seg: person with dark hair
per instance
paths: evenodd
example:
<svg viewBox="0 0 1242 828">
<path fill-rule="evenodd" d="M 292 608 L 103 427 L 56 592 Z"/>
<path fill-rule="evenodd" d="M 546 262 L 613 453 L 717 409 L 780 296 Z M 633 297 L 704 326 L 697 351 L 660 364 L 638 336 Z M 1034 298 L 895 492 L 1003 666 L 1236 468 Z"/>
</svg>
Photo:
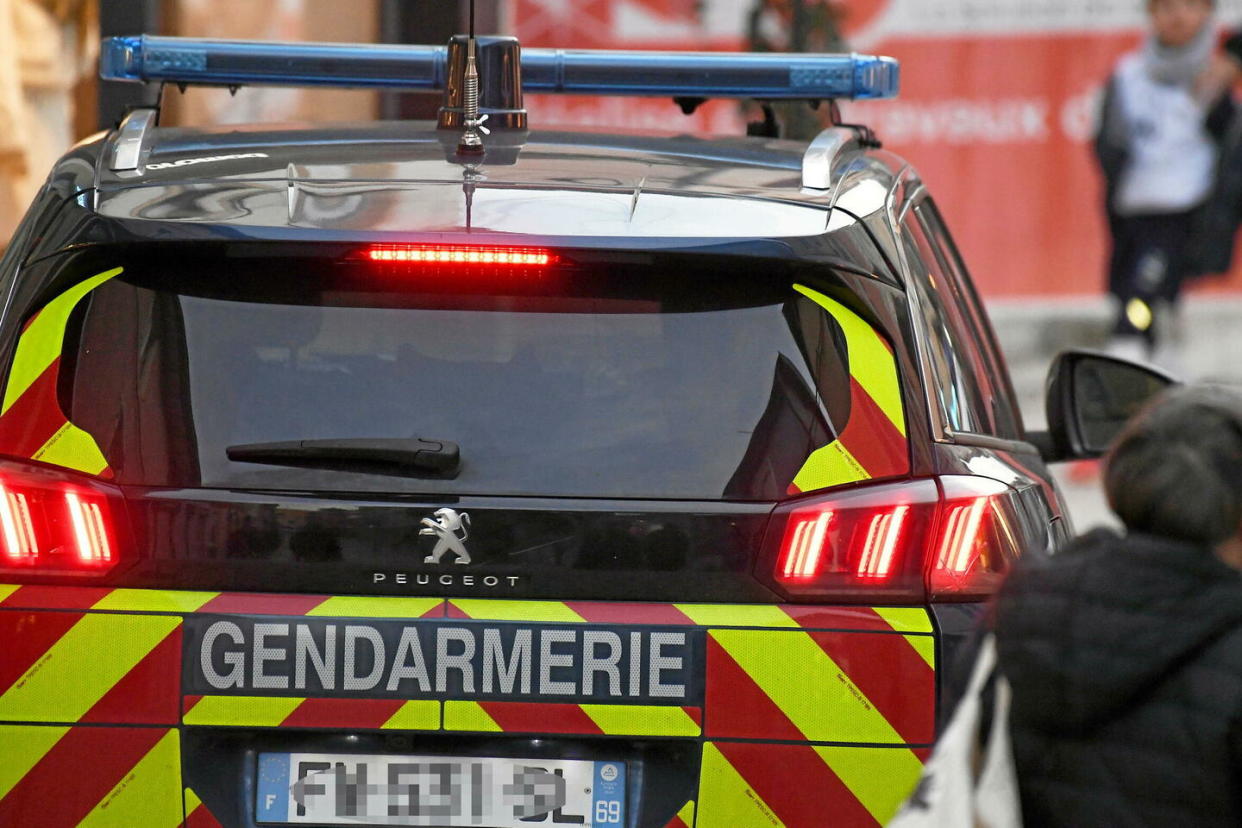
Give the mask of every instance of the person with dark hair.
<svg viewBox="0 0 1242 828">
<path fill-rule="evenodd" d="M 1222 387 L 1179 387 L 1162 395 L 1128 424 L 1105 459 L 1104 483 L 1110 504 L 1125 526 L 1124 535 L 1101 529 L 1080 538 L 1055 556 L 1022 561 L 1007 579 L 996 600 L 994 621 L 1000 670 L 1012 687 L 1010 726 L 1025 823 L 1032 826 L 1242 826 L 1242 393 Z"/>
<path fill-rule="evenodd" d="M 1177 367 L 1178 357 L 1164 333 L 1179 298 L 1184 280 L 1197 268 L 1188 258 L 1203 210 L 1215 188 L 1221 143 L 1226 137 L 1235 110 L 1220 66 L 1228 66 L 1218 52 L 1213 0 L 1146 0 L 1152 29 L 1140 49 L 1121 57 L 1106 87 L 1094 147 L 1105 181 L 1105 206 L 1112 243 L 1107 284 L 1116 304 L 1116 316 L 1109 345 L 1110 353 L 1133 359 L 1152 359 L 1171 369 Z"/>
</svg>

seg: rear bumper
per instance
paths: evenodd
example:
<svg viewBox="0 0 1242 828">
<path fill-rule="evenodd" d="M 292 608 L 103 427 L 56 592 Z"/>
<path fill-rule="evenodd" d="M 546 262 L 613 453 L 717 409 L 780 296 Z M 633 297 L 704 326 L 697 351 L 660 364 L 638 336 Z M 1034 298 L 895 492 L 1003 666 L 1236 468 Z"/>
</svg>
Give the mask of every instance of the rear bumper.
<svg viewBox="0 0 1242 828">
<path fill-rule="evenodd" d="M 631 826 L 818 826 L 827 812 L 837 825 L 883 825 L 913 784 L 934 734 L 936 637 L 926 609 L 904 608 L 458 600 L 0 585 L 0 824 L 251 825 L 253 757 L 258 750 L 340 750 L 345 738 L 351 750 L 526 756 L 537 750 L 622 759 L 644 769 L 644 783 L 631 806 Z M 511 624 L 572 630 L 677 629 L 700 643 L 690 667 L 697 689 L 681 699 L 546 701 L 528 695 L 517 701 L 458 691 L 440 694 L 387 692 L 383 685 L 344 697 L 339 693 L 232 686 L 208 693 L 192 677 L 202 654 L 204 623 L 221 619 L 296 624 L 317 619 L 388 630 L 393 624 L 479 628 Z"/>
</svg>

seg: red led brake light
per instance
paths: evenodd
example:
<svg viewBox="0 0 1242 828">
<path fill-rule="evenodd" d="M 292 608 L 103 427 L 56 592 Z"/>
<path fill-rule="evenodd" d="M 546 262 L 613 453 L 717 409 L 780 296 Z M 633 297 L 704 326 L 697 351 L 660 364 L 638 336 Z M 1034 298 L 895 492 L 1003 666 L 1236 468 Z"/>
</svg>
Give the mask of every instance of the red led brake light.
<svg viewBox="0 0 1242 828">
<path fill-rule="evenodd" d="M 124 519 L 120 493 L 112 487 L 87 478 L 44 467 L 3 459 L 0 463 L 0 570 L 37 575 L 100 575 L 110 570 L 118 562 L 117 519 Z"/>
<path fill-rule="evenodd" d="M 781 570 L 783 578 L 794 580 L 810 580 L 817 573 L 828 526 L 832 519 L 833 513 L 829 510 L 805 517 L 795 516 L 791 518 L 790 530 L 793 536 L 783 551 Z"/>
<path fill-rule="evenodd" d="M 934 570 L 940 572 L 962 574 L 968 573 L 976 559 L 976 545 L 984 515 L 989 506 L 988 497 L 982 496 L 963 503 L 945 505 L 939 545 Z"/>
<path fill-rule="evenodd" d="M 881 512 L 871 519 L 857 569 L 857 577 L 862 580 L 887 580 L 893 574 L 897 551 L 903 528 L 910 513 L 911 507 L 907 505 L 900 505 L 887 512 Z"/>
<path fill-rule="evenodd" d="M 556 258 L 547 249 L 519 247 L 496 247 L 409 245 L 378 245 L 367 248 L 366 258 L 374 262 L 414 264 L 482 265 L 540 267 L 552 264 Z"/>
<path fill-rule="evenodd" d="M 948 476 L 942 478 L 862 487 L 811 500 L 800 500 L 779 508 L 774 515 L 767 556 L 778 587 L 792 598 L 847 601 L 975 600 L 993 592 L 1020 549 L 1013 530 L 1011 490 L 1003 484 L 982 477 Z"/>
<path fill-rule="evenodd" d="M 935 481 L 924 480 L 908 483 L 879 485 L 844 491 L 818 500 L 795 502 L 777 510 L 772 530 L 781 534 L 772 555 L 777 585 L 792 597 L 811 597 L 861 601 L 876 597 L 904 600 L 923 595 L 923 565 L 918 543 L 933 529 L 939 493 Z"/>
<path fill-rule="evenodd" d="M 32 524 L 28 498 L 23 492 L 10 490 L 7 486 L 0 485 L 0 525 L 3 531 L 5 558 L 14 563 L 33 562 L 38 554 L 38 544 Z"/>
<path fill-rule="evenodd" d="M 929 553 L 928 590 L 933 599 L 962 600 L 985 597 L 997 588 L 1009 566 L 1020 555 L 1020 543 L 1017 538 L 1018 520 L 1011 502 L 1012 492 L 1004 484 L 984 478 L 961 476 L 942 477 L 943 500 L 939 530 Z"/>
<path fill-rule="evenodd" d="M 66 492 L 65 497 L 76 542 L 76 547 L 79 560 L 85 564 L 96 564 L 112 562 L 112 549 L 108 537 L 107 527 L 100 504 L 83 499 L 73 492 Z"/>
</svg>

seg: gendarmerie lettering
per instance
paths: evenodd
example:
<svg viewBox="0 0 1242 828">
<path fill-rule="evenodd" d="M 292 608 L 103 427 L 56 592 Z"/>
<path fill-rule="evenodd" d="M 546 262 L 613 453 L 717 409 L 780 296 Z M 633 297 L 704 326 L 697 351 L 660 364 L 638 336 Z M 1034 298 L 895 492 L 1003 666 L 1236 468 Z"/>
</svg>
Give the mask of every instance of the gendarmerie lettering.
<svg viewBox="0 0 1242 828">
<path fill-rule="evenodd" d="M 701 647 L 696 629 L 643 628 L 435 621 L 369 623 L 312 619 L 255 620 L 240 618 L 205 619 L 200 622 L 190 683 L 201 692 L 331 694 L 418 697 L 498 698 L 529 697 L 561 701 L 583 698 L 669 704 L 689 703 L 694 692 L 692 682 Z"/>
</svg>

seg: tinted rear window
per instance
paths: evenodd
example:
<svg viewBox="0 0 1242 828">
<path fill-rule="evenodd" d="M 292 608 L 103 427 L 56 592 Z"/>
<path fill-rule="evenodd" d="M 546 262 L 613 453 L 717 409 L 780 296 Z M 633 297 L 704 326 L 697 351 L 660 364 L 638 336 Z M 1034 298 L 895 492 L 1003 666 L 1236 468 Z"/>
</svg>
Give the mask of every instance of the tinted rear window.
<svg viewBox="0 0 1242 828">
<path fill-rule="evenodd" d="M 344 492 L 762 500 L 783 497 L 811 452 L 835 440 L 851 414 L 851 386 L 845 335 L 831 315 L 793 289 L 793 277 L 730 272 L 720 267 L 612 267 L 604 271 L 476 280 L 461 272 L 433 278 L 291 261 L 231 264 L 226 273 L 204 265 L 130 262 L 75 303 L 66 321 L 55 386 L 59 405 L 70 422 L 93 437 L 115 479 L 124 484 Z M 360 467 L 298 468 L 229 461 L 227 446 L 273 441 L 394 437 L 453 441 L 461 447 L 461 470 L 454 477 L 392 475 Z"/>
</svg>

